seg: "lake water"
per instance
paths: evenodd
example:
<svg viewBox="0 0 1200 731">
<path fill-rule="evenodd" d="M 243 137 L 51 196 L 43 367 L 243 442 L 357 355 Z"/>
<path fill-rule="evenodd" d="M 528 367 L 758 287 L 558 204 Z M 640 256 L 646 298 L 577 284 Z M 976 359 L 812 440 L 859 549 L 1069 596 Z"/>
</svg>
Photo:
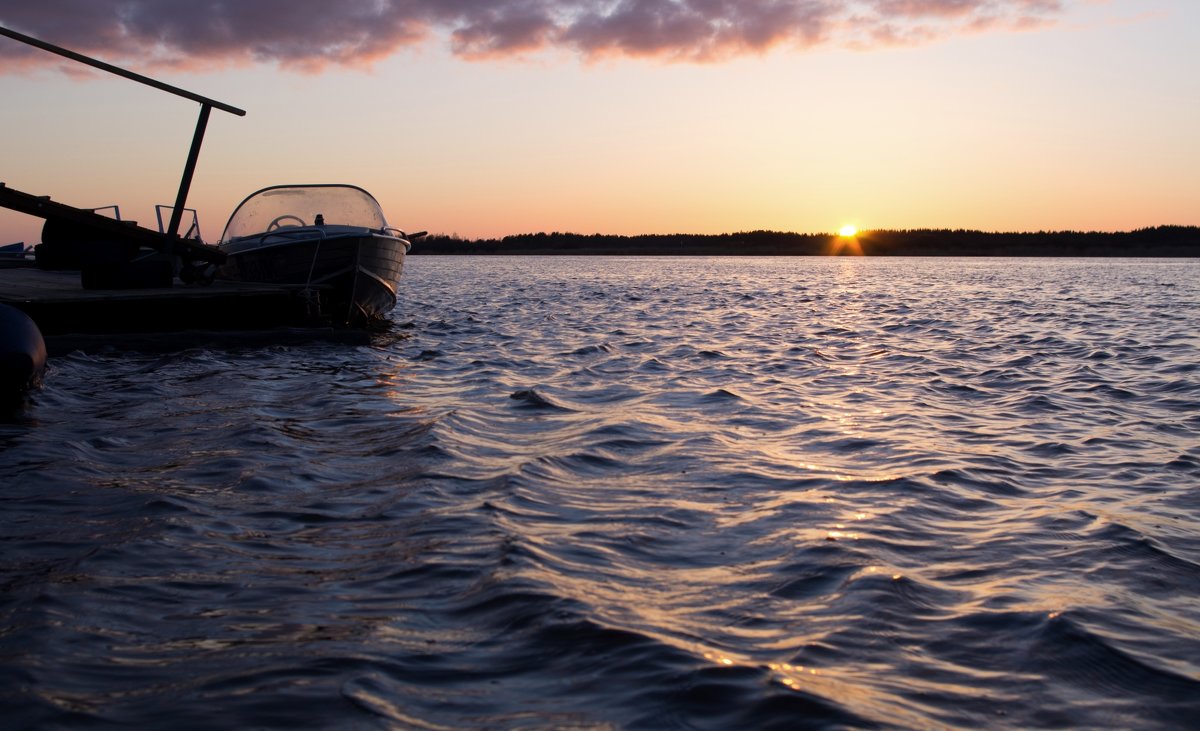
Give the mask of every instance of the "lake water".
<svg viewBox="0 0 1200 731">
<path fill-rule="evenodd" d="M 8 728 L 416 728 L 421 729 L 1200 728 L 1200 262 L 1135 260 L 411 257 L 393 330 L 366 347 L 326 343 L 213 347 L 168 353 L 90 352 L 59 357 L 25 415 L 0 427 L 0 717 Z"/>
</svg>

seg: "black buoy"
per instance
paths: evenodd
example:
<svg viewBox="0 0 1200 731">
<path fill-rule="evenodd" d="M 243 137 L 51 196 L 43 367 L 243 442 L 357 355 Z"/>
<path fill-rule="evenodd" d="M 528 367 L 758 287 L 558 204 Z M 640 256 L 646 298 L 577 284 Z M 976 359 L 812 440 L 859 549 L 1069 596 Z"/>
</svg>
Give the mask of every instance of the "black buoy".
<svg viewBox="0 0 1200 731">
<path fill-rule="evenodd" d="M 45 370 L 47 353 L 43 336 L 35 323 L 22 311 L 8 305 L 0 304 L 0 402 L 10 405 L 20 403 L 30 390 L 39 387 Z"/>
</svg>

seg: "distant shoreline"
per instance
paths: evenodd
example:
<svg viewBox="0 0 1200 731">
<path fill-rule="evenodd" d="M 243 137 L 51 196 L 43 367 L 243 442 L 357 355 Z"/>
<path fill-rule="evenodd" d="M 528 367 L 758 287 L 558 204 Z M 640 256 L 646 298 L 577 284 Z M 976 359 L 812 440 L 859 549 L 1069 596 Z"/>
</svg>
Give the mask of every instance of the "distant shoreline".
<svg viewBox="0 0 1200 731">
<path fill-rule="evenodd" d="M 686 256 L 690 255 L 723 256 L 914 256 L 1123 257 L 1200 258 L 1200 226 L 1160 226 L 1125 232 L 1050 232 L 998 233 L 964 230 L 933 230 L 863 231 L 851 239 L 832 234 L 804 234 L 768 231 L 758 231 L 711 235 L 685 234 L 656 234 L 625 236 L 598 234 L 550 233 L 522 234 L 496 239 L 464 239 L 452 236 L 430 236 L 414 241 L 412 255 L 567 255 Z"/>
</svg>

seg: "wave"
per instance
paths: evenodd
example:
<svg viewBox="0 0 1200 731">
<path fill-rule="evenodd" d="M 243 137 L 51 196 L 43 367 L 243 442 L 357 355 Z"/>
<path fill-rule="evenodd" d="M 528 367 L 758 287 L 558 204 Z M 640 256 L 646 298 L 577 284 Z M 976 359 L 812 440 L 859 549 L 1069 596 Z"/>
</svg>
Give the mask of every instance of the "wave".
<svg viewBox="0 0 1200 731">
<path fill-rule="evenodd" d="M 1184 728 L 1200 726 L 1200 618 L 1189 593 L 1200 579 L 1193 479 L 1200 471 L 1196 338 L 1188 314 L 1200 298 L 1194 263 L 985 260 L 845 260 L 717 258 L 591 260 L 422 257 L 406 275 L 409 303 L 396 312 L 397 332 L 362 343 L 279 343 L 165 353 L 106 350 L 60 356 L 24 420 L 0 424 L 0 713 L 15 727 L 105 726 L 451 728 Z"/>
</svg>

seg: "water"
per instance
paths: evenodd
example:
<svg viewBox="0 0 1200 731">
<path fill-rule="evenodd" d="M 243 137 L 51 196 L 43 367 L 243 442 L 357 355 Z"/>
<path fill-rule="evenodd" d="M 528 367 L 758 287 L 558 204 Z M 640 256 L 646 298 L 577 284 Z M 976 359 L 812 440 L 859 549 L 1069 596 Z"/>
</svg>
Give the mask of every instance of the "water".
<svg viewBox="0 0 1200 731">
<path fill-rule="evenodd" d="M 367 347 L 326 344 L 198 349 L 176 353 L 81 352 L 58 359 L 26 417 L 0 427 L 0 714 L 7 728 L 741 728 L 1200 728 L 1200 263 L 1114 260 L 411 258 L 394 331 Z"/>
</svg>

